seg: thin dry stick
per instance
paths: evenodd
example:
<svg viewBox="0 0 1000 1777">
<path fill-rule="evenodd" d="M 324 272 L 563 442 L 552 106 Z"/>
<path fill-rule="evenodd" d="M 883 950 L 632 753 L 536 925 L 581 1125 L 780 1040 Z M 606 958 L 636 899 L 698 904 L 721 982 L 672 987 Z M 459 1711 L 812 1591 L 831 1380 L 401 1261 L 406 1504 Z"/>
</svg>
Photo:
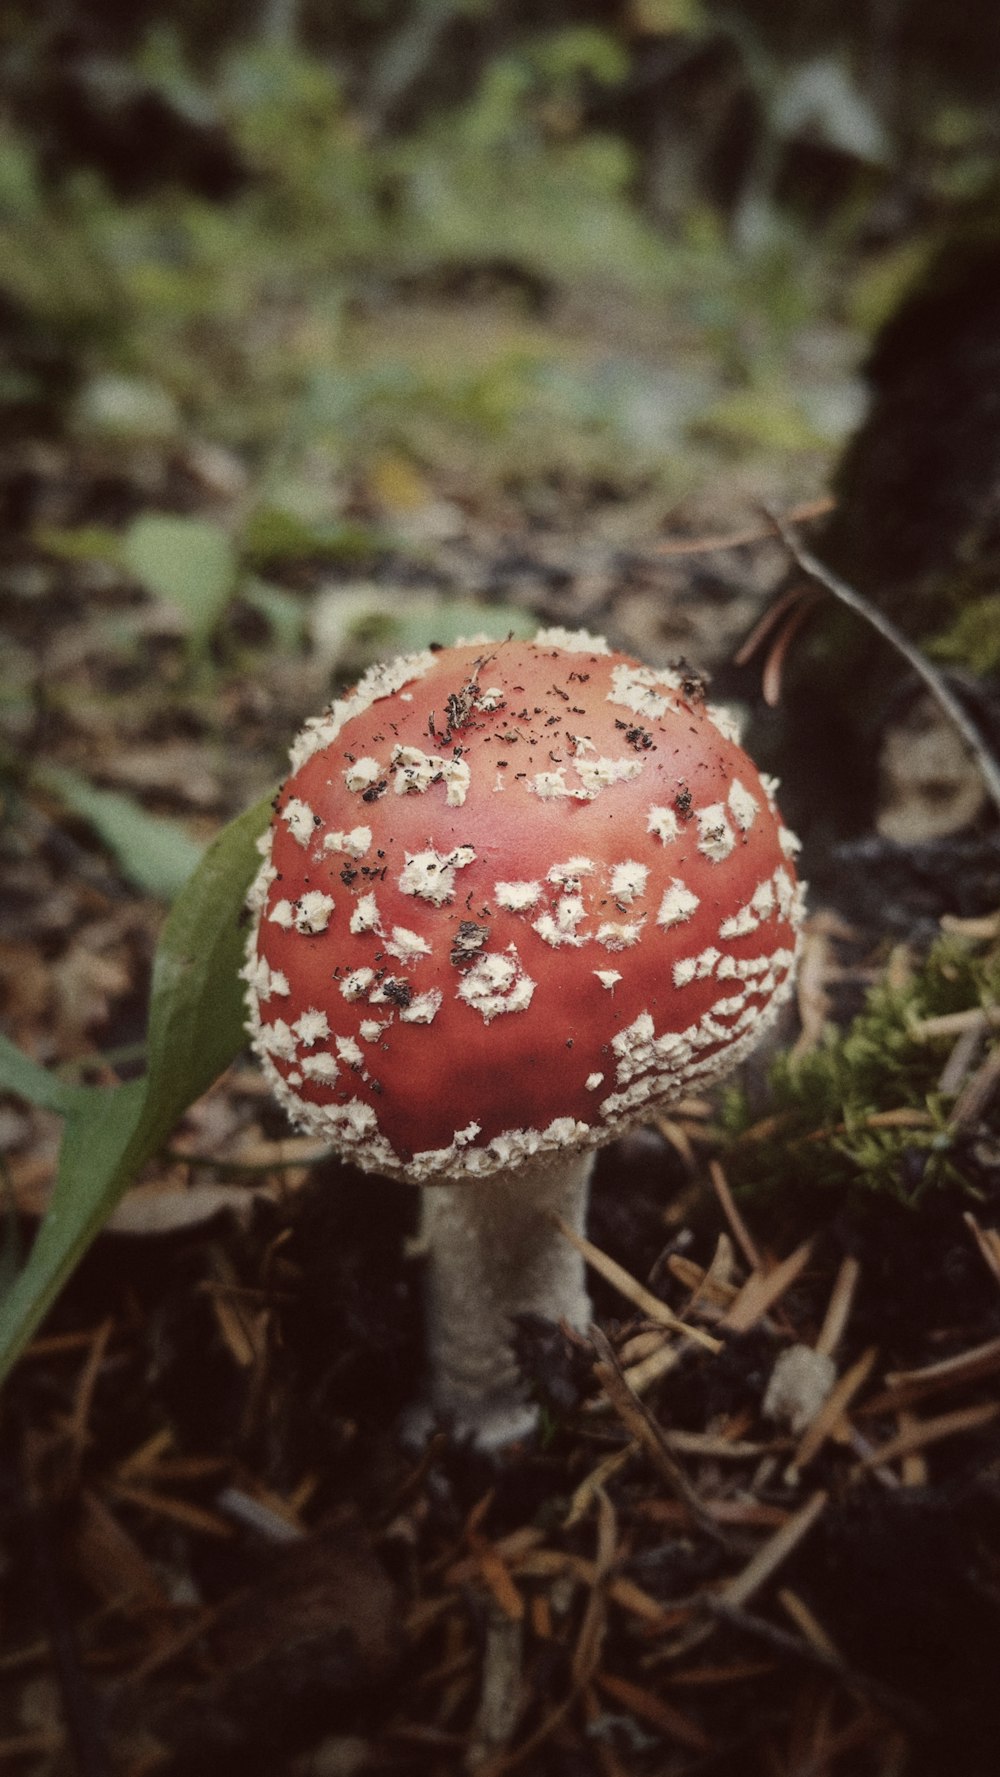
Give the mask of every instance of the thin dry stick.
<svg viewBox="0 0 1000 1777">
<path fill-rule="evenodd" d="M 811 1255 L 813 1241 L 807 1240 L 766 1274 L 755 1270 L 747 1280 L 735 1301 L 724 1316 L 721 1324 L 732 1331 L 746 1332 L 752 1329 L 784 1294 L 805 1267 Z"/>
<path fill-rule="evenodd" d="M 781 1653 L 788 1654 L 825 1669 L 838 1678 L 848 1691 L 865 1698 L 915 1731 L 926 1732 L 931 1720 L 918 1704 L 875 1679 L 849 1666 L 838 1657 L 827 1653 L 811 1640 L 784 1629 L 766 1619 L 733 1604 L 728 1600 L 707 1595 L 703 1606 L 710 1615 Z"/>
<path fill-rule="evenodd" d="M 737 1207 L 724 1172 L 717 1160 L 709 1162 L 709 1171 L 712 1184 L 735 1239 L 753 1271 L 762 1271 L 764 1267 L 760 1253 L 740 1212 Z"/>
<path fill-rule="evenodd" d="M 972 1233 L 984 1261 L 998 1283 L 1000 1283 L 1000 1234 L 994 1229 L 981 1227 L 972 1212 L 966 1212 L 963 1218 Z"/>
<path fill-rule="evenodd" d="M 1000 767 L 978 726 L 952 691 L 945 679 L 885 614 L 829 569 L 802 545 L 782 515 L 768 509 L 767 516 L 797 566 L 816 583 L 861 617 L 898 651 L 927 687 L 965 742 L 975 759 L 985 785 L 996 807 L 1000 811 Z"/>
<path fill-rule="evenodd" d="M 816 1351 L 824 1355 L 832 1356 L 840 1340 L 849 1317 L 854 1295 L 860 1275 L 860 1267 L 853 1257 L 847 1255 L 840 1266 L 821 1329 L 815 1344 Z"/>
<path fill-rule="evenodd" d="M 608 1340 L 600 1328 L 592 1327 L 590 1337 L 600 1361 L 593 1367 L 595 1376 L 625 1428 L 645 1451 L 653 1466 L 672 1494 L 684 1505 L 701 1528 L 716 1541 L 728 1546 L 729 1539 L 718 1527 L 667 1445 L 663 1431 L 644 1404 L 629 1386 Z"/>
<path fill-rule="evenodd" d="M 762 528 L 760 525 L 737 532 L 721 533 L 695 538 L 677 538 L 669 539 L 656 546 L 655 553 L 662 556 L 688 556 L 719 552 L 767 541 L 771 533 L 770 526 Z M 834 509 L 835 503 L 831 497 L 825 496 L 795 506 L 786 514 L 787 520 L 798 523 L 806 522 L 826 515 Z"/>
<path fill-rule="evenodd" d="M 726 1583 L 714 1597 L 718 1601 L 732 1607 L 743 1607 L 782 1564 L 808 1533 L 826 1506 L 828 1495 L 823 1491 L 818 1491 L 757 1550 L 742 1572 Z"/>
<path fill-rule="evenodd" d="M 933 1393 L 957 1387 L 1000 1370 L 1000 1336 L 953 1356 L 914 1369 L 887 1373 L 884 1379 L 887 1392 L 868 1404 L 866 1411 L 883 1411 L 886 1406 L 893 1407 L 908 1405 Z"/>
<path fill-rule="evenodd" d="M 855 1479 L 865 1470 L 878 1464 L 886 1464 L 913 1451 L 954 1436 L 976 1430 L 995 1420 L 1000 1411 L 1000 1403 L 993 1402 L 940 1415 L 934 1418 L 914 1423 L 907 1429 L 866 1454 L 852 1472 L 851 1478 Z"/>
<path fill-rule="evenodd" d="M 587 1239 L 579 1235 L 558 1215 L 551 1213 L 549 1219 L 558 1230 L 582 1255 L 589 1264 L 626 1298 L 642 1311 L 647 1317 L 673 1329 L 715 1354 L 722 1349 L 721 1342 L 702 1330 L 683 1321 L 659 1298 L 655 1296 L 612 1259 Z"/>
</svg>

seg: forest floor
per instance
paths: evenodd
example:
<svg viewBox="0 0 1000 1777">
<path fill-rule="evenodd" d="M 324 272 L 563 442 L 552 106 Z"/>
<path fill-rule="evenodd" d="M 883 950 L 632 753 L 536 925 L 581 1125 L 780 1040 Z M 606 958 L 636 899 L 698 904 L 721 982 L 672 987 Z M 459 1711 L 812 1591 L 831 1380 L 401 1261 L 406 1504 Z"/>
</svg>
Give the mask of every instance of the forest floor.
<svg viewBox="0 0 1000 1777">
<path fill-rule="evenodd" d="M 12 1375 L 3 1405 L 0 1768 L 54 1777 L 284 1777 L 677 1777 L 738 1771 L 748 1777 L 974 1777 L 994 1770 L 1000 1709 L 994 1664 L 1000 1618 L 1000 1249 L 991 1007 L 924 1033 L 979 1165 L 976 1194 L 944 1188 L 915 1208 L 810 1188 L 807 1139 L 799 1193 L 733 1195 L 740 1154 L 773 1132 L 766 1080 L 753 1078 L 757 1120 L 734 1139 L 714 1102 L 692 1099 L 601 1155 L 588 1236 L 596 1330 L 588 1339 L 543 1322 L 522 1327 L 523 1363 L 543 1406 L 540 1435 L 489 1460 L 438 1432 L 418 1456 L 397 1439 L 399 1416 L 421 1387 L 420 1273 L 414 1193 L 355 1174 L 288 1126 L 245 1057 L 195 1106 L 113 1215 Z M 273 544 L 264 580 L 240 591 L 197 651 L 177 610 L 109 562 L 91 539 L 156 509 L 243 523 L 249 484 L 239 452 L 180 441 L 135 449 L 64 435 L 15 441 L 3 450 L 5 750 L 20 762 L 5 799 L 0 957 L 6 1034 L 65 1077 L 114 1081 L 141 1064 L 150 963 L 165 904 L 149 887 L 148 814 L 201 843 L 279 778 L 290 736 L 375 646 L 445 638 L 450 599 L 600 632 L 644 658 L 722 667 L 784 578 L 788 560 L 761 509 L 817 511 L 827 489 L 833 446 L 735 452 L 710 441 L 687 488 L 609 486 L 582 448 L 544 475 L 500 464 L 487 490 L 469 462 L 420 472 L 388 451 L 340 496 L 337 547 Z M 905 934 L 813 905 L 796 1015 L 782 1041 L 815 1052 L 826 1020 L 847 1022 L 873 984 L 905 980 L 917 964 Z M 0 1108 L 10 1261 L 46 1208 L 60 1122 L 9 1097 Z M 858 411 L 850 341 L 802 340 L 832 411 Z M 411 360 L 442 334 L 412 308 L 372 330 L 373 359 L 405 331 Z M 926 1129 L 926 1108 L 874 1107 L 873 1127 Z M 691 358 L 669 403 L 705 403 L 705 377 Z M 997 921 L 951 920 L 957 942 L 996 945 Z M 124 796 L 93 820 L 81 783 Z"/>
</svg>

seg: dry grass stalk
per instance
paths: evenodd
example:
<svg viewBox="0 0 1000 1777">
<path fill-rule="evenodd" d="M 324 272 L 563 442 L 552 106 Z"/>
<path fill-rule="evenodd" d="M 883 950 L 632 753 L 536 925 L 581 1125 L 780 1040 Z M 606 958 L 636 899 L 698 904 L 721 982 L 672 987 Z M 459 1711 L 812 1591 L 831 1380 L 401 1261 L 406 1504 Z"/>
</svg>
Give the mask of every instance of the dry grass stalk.
<svg viewBox="0 0 1000 1777">
<path fill-rule="evenodd" d="M 690 556 L 730 550 L 769 541 L 773 536 L 773 525 L 757 525 L 737 532 L 716 534 L 690 539 L 685 538 L 669 539 L 656 547 L 656 554 L 663 557 Z M 827 515 L 835 509 L 835 502 L 829 495 L 796 504 L 786 515 L 786 522 L 807 523 Z"/>
<path fill-rule="evenodd" d="M 777 1595 L 780 1603 L 795 1625 L 811 1645 L 833 1659 L 840 1659 L 840 1654 L 834 1643 L 809 1608 L 796 1592 L 789 1588 L 780 1588 Z"/>
<path fill-rule="evenodd" d="M 860 1274 L 860 1266 L 852 1256 L 846 1256 L 838 1271 L 821 1329 L 815 1343 L 816 1352 L 833 1357 L 849 1318 Z"/>
<path fill-rule="evenodd" d="M 866 1404 L 865 1412 L 883 1411 L 911 1404 L 930 1395 L 981 1379 L 1000 1370 L 1000 1337 L 953 1356 L 912 1370 L 889 1372 L 884 1377 L 885 1391 Z"/>
<path fill-rule="evenodd" d="M 596 1327 L 591 1330 L 591 1339 L 600 1361 L 594 1366 L 594 1374 L 626 1430 L 644 1451 L 670 1492 L 686 1506 L 696 1523 L 716 1540 L 722 1540 L 720 1531 L 705 1509 L 699 1496 L 670 1450 L 664 1432 L 647 1408 L 628 1385 L 606 1336 Z"/>
<path fill-rule="evenodd" d="M 823 1491 L 817 1491 L 756 1552 L 741 1572 L 722 1587 L 717 1596 L 725 1605 L 742 1607 L 773 1575 L 807 1534 L 826 1506 L 828 1495 Z"/>
<path fill-rule="evenodd" d="M 977 1430 L 996 1419 L 1000 1412 L 1000 1402 L 991 1402 L 945 1414 L 923 1421 L 914 1420 L 907 1430 L 889 1439 L 866 1454 L 851 1472 L 851 1478 L 856 1479 L 869 1468 L 890 1463 L 911 1452 L 954 1436 Z"/>
<path fill-rule="evenodd" d="M 630 1681 L 609 1673 L 597 1672 L 595 1682 L 602 1691 L 638 1719 L 646 1722 L 667 1738 L 687 1747 L 698 1754 L 712 1751 L 712 1742 L 700 1727 L 663 1698 Z"/>
<path fill-rule="evenodd" d="M 752 1273 L 724 1317 L 722 1324 L 733 1332 L 746 1332 L 752 1329 L 774 1306 L 798 1277 L 807 1264 L 812 1252 L 812 1240 L 807 1240 L 768 1273 L 758 1269 Z"/>
<path fill-rule="evenodd" d="M 550 1217 L 553 1224 L 599 1274 L 647 1317 L 673 1329 L 709 1351 L 716 1352 L 721 1349 L 720 1342 L 699 1328 L 690 1326 L 673 1313 L 666 1304 L 636 1280 L 622 1267 L 587 1239 L 579 1235 L 561 1218 L 554 1214 Z"/>
<path fill-rule="evenodd" d="M 718 1160 L 710 1160 L 709 1165 L 710 1179 L 733 1235 L 752 1271 L 763 1271 L 764 1262 L 742 1215 L 737 1207 L 723 1169 Z"/>
<path fill-rule="evenodd" d="M 959 1036 L 970 1031 L 981 1034 L 987 1029 L 1000 1027 L 1000 1006 L 990 1003 L 981 1006 L 915 1020 L 907 1024 L 907 1033 L 915 1041 L 929 1041 L 944 1037 Z"/>
<path fill-rule="evenodd" d="M 967 1212 L 963 1218 L 970 1229 L 984 1260 L 995 1279 L 1000 1285 L 1000 1231 L 991 1228 L 987 1229 L 982 1228 L 975 1217 L 971 1212 Z"/>
</svg>

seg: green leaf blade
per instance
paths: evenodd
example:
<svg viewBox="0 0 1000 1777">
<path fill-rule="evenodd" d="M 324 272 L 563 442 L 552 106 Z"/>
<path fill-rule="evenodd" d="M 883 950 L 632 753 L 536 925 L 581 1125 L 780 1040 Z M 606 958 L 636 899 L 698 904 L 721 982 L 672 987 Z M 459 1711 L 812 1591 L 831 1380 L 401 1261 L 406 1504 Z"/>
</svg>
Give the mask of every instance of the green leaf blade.
<svg viewBox="0 0 1000 1777">
<path fill-rule="evenodd" d="M 269 821 L 270 794 L 229 824 L 212 844 L 168 915 L 154 962 L 147 1077 L 115 1088 L 66 1087 L 5 1040 L 0 1038 L 0 1083 L 21 1096 L 67 1116 L 59 1165 L 51 1201 L 25 1265 L 0 1304 L 0 1379 L 9 1371 L 124 1190 L 160 1146 L 181 1113 L 208 1088 L 241 1049 L 245 1040 L 240 972 L 244 945 L 241 917 L 246 894 L 260 861 L 255 842 Z"/>
</svg>

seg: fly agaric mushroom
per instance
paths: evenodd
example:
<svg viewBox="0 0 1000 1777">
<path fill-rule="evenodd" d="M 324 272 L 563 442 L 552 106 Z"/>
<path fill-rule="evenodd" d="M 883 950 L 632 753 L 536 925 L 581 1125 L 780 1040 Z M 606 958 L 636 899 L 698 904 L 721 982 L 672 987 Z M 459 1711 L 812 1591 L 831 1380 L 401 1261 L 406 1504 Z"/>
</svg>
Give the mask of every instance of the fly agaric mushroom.
<svg viewBox="0 0 1000 1777">
<path fill-rule="evenodd" d="M 791 860 L 798 843 L 779 821 L 771 784 L 739 748 L 729 716 L 705 703 L 700 680 L 680 670 L 644 667 L 589 634 L 549 628 L 530 641 L 469 642 L 380 664 L 297 737 L 254 887 L 246 977 L 251 1037 L 278 1097 L 297 1126 L 323 1135 L 356 1166 L 425 1185 L 423 1232 L 428 1261 L 429 1406 L 486 1448 L 523 1434 L 534 1421 L 512 1348 L 513 1317 L 532 1310 L 583 1328 L 590 1317 L 581 1256 L 552 1225 L 552 1210 L 581 1233 L 594 1151 L 648 1111 L 729 1071 L 757 1045 L 790 992 L 802 899 Z"/>
</svg>

